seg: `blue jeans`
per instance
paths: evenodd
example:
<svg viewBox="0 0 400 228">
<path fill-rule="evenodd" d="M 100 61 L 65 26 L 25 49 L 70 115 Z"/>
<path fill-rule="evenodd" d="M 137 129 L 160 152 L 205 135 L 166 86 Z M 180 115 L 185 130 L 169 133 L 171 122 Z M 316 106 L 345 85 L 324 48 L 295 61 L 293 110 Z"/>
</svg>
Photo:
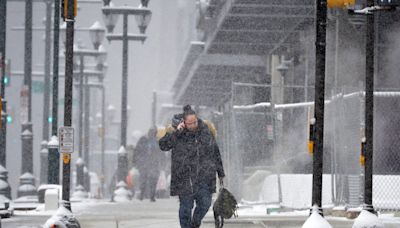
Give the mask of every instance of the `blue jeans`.
<svg viewBox="0 0 400 228">
<path fill-rule="evenodd" d="M 198 188 L 197 192 L 192 195 L 180 195 L 179 197 L 180 203 L 179 216 L 181 228 L 200 227 L 202 220 L 208 211 L 211 205 L 212 198 L 212 194 L 209 189 L 208 185 L 203 185 L 201 184 Z M 192 216 L 192 211 L 194 204 L 194 200 L 196 203 L 196 207 L 193 214 Z"/>
</svg>

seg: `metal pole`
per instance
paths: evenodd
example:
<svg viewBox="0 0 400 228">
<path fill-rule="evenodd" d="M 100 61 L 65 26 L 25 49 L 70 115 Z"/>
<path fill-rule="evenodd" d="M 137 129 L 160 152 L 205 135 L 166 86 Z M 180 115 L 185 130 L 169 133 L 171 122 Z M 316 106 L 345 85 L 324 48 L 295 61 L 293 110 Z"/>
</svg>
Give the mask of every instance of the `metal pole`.
<svg viewBox="0 0 400 228">
<path fill-rule="evenodd" d="M 4 82 L 5 70 L 6 48 L 6 9 L 7 1 L 0 1 L 0 54 L 1 60 L 0 58 L 1 73 L 2 77 L 1 78 L 1 96 L 4 100 L 5 94 L 5 86 Z"/>
<path fill-rule="evenodd" d="M 84 77 L 84 86 L 85 90 L 84 99 L 84 141 L 84 160 L 87 168 L 89 169 L 89 164 L 90 160 L 89 156 L 90 152 L 90 102 L 90 87 L 88 86 L 88 82 L 89 78 L 88 74 L 85 74 Z M 80 64 L 83 65 L 83 63 Z"/>
<path fill-rule="evenodd" d="M 25 41 L 24 72 L 24 85 L 23 89 L 21 93 L 24 97 L 26 103 L 26 109 L 22 110 L 22 114 L 26 115 L 26 119 L 22 120 L 21 129 L 22 130 L 21 137 L 22 146 L 21 147 L 22 150 L 21 165 L 22 176 L 20 178 L 20 186 L 17 191 L 17 196 L 19 197 L 29 195 L 33 195 L 37 192 L 32 190 L 35 189 L 35 179 L 32 174 L 33 172 L 33 131 L 31 119 L 32 109 L 32 95 L 31 91 L 32 79 L 32 20 L 33 2 L 30 0 L 25 0 Z M 29 191 L 27 191 L 26 184 L 31 185 Z"/>
<path fill-rule="evenodd" d="M 51 1 L 47 1 L 45 2 L 46 6 L 46 11 L 45 34 L 45 56 L 44 71 L 45 75 L 44 80 L 43 106 L 43 122 L 42 137 L 43 141 L 45 141 L 49 140 L 49 124 L 48 120 L 50 111 L 49 107 L 50 105 L 50 95 L 49 97 L 50 89 L 50 82 L 51 60 L 51 23 L 52 7 L 52 3 Z"/>
<path fill-rule="evenodd" d="M 127 172 L 127 158 L 125 150 L 126 145 L 127 125 L 127 97 L 128 75 L 128 15 L 124 13 L 123 18 L 123 36 L 122 40 L 123 44 L 123 53 L 122 86 L 122 91 L 121 114 L 121 146 L 120 151 L 118 154 L 118 181 L 125 181 L 125 177 Z"/>
<path fill-rule="evenodd" d="M 84 57 L 85 56 L 81 55 L 79 57 L 80 61 L 79 70 L 79 115 L 78 119 L 79 123 L 78 144 L 78 155 L 79 159 L 76 163 L 77 181 L 77 186 L 81 185 L 83 188 L 84 184 L 84 167 L 85 165 L 82 148 L 83 142 L 83 100 L 84 92 L 83 94 L 84 67 Z"/>
<path fill-rule="evenodd" d="M 313 156 L 313 175 L 312 198 L 312 205 L 316 205 L 321 209 L 322 197 L 322 184 L 323 162 L 323 144 L 324 122 L 325 77 L 326 47 L 326 32 L 327 10 L 327 0 L 316 0 L 316 4 L 317 8 L 316 13 L 316 52 L 315 79 L 315 120 L 316 118 L 315 127 L 315 134 L 316 138 Z"/>
<path fill-rule="evenodd" d="M 60 0 L 54 0 L 54 11 L 53 46 L 53 71 L 52 94 L 52 118 L 51 135 L 57 137 L 58 132 L 58 87 L 59 67 L 58 69 L 59 61 L 59 35 L 60 13 Z M 48 184 L 59 184 L 60 177 L 59 176 L 59 163 L 60 161 L 58 148 L 57 146 L 48 149 Z"/>
<path fill-rule="evenodd" d="M 84 56 L 82 55 L 79 56 L 80 60 L 79 77 L 79 115 L 78 119 L 79 123 L 79 131 L 78 149 L 79 157 L 82 158 L 83 158 L 83 153 L 82 155 L 83 149 L 82 147 L 83 143 L 83 108 L 84 110 L 83 103 L 83 90 L 84 70 Z"/>
<path fill-rule="evenodd" d="M 48 120 L 50 111 L 50 95 L 49 97 L 50 89 L 50 85 L 51 51 L 51 27 L 52 1 L 45 1 L 46 7 L 45 35 L 45 54 L 44 71 L 45 75 L 44 80 L 43 106 L 43 116 L 42 141 L 46 143 L 45 147 L 44 144 L 41 149 L 41 166 L 40 164 L 41 173 L 40 177 L 41 183 L 45 183 L 49 180 L 48 175 L 48 165 L 51 163 L 48 159 L 48 150 L 43 150 L 47 147 L 47 142 L 49 139 L 49 124 Z"/>
<path fill-rule="evenodd" d="M 102 196 L 104 196 L 105 188 L 104 190 L 105 180 L 105 137 L 105 87 L 103 83 L 102 90 L 102 103 L 101 107 L 102 113 L 101 126 L 102 124 L 101 133 L 101 190 Z"/>
<path fill-rule="evenodd" d="M 273 101 L 271 103 L 271 116 L 273 131 L 273 149 L 272 149 L 274 157 L 279 156 L 277 155 L 281 153 L 277 149 L 278 144 L 277 139 L 277 134 L 276 129 L 277 131 L 276 116 L 275 105 Z M 279 164 L 277 168 L 277 173 L 278 191 L 278 201 L 280 205 L 282 202 L 282 192 L 280 170 L 280 166 Z M 277 162 L 280 162 L 278 163 L 282 162 L 278 160 Z"/>
<path fill-rule="evenodd" d="M 60 0 L 54 0 L 54 20 L 53 37 L 54 35 L 53 42 L 53 78 L 52 111 L 52 119 L 53 117 L 52 126 L 52 135 L 57 137 L 58 131 L 58 83 L 59 71 L 58 67 L 59 63 L 59 35 L 60 13 Z"/>
<path fill-rule="evenodd" d="M 124 13 L 123 18 L 123 36 L 122 40 L 123 44 L 123 54 L 122 59 L 123 57 L 122 74 L 122 94 L 121 113 L 121 146 L 127 147 L 126 146 L 127 124 L 127 98 L 128 76 L 128 15 Z"/>
<path fill-rule="evenodd" d="M 374 209 L 372 204 L 373 184 L 373 120 L 374 98 L 373 94 L 374 88 L 374 38 L 375 34 L 374 25 L 374 14 L 372 13 L 367 15 L 366 34 L 366 77 L 365 88 L 366 92 L 365 103 L 365 134 L 366 140 L 365 163 L 365 178 L 364 201 L 365 207 L 364 209 L 374 213 Z M 367 0 L 367 7 L 374 6 L 374 0 Z"/>
<path fill-rule="evenodd" d="M 66 34 L 66 52 L 65 75 L 65 93 L 64 116 L 64 126 L 72 126 L 72 112 L 73 78 L 73 59 L 74 29 L 74 0 L 68 0 L 67 8 L 66 23 L 67 23 Z M 65 207 L 71 211 L 70 198 L 70 170 L 71 154 L 63 154 L 63 174 L 62 195 L 62 199 L 64 203 Z"/>
<path fill-rule="evenodd" d="M 5 83 L 4 78 L 5 80 L 6 67 L 5 63 L 6 57 L 6 27 L 7 5 L 7 1 L 0 1 L 0 56 L 1 74 L 1 84 L 0 82 L 1 88 L 0 95 L 2 99 L 2 106 L 5 114 L 0 121 L 2 121 L 1 129 L 0 142 L 0 165 L 6 168 L 6 135 L 7 129 L 6 120 L 7 102 L 5 98 Z"/>
<path fill-rule="evenodd" d="M 25 48 L 24 69 L 24 85 L 28 85 L 28 122 L 31 122 L 32 114 L 32 94 L 31 90 L 32 84 L 32 20 L 33 2 L 30 0 L 26 0 L 25 7 Z"/>
</svg>

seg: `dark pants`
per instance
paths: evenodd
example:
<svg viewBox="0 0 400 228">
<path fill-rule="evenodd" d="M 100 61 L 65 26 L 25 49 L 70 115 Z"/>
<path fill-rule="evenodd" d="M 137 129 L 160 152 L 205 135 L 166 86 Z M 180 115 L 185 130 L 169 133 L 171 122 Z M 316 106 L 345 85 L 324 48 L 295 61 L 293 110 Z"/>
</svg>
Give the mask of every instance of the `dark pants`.
<svg viewBox="0 0 400 228">
<path fill-rule="evenodd" d="M 209 209 L 211 205 L 212 198 L 212 194 L 209 189 L 207 185 L 200 185 L 197 192 L 192 195 L 180 195 L 179 197 L 180 203 L 179 216 L 181 228 L 185 228 L 200 227 L 202 219 L 203 219 Z M 192 211 L 194 204 L 194 200 L 197 204 L 192 216 Z"/>
<path fill-rule="evenodd" d="M 140 191 L 141 189 L 140 198 L 141 200 L 147 195 L 145 194 L 148 189 L 149 192 L 149 197 L 151 200 L 155 200 L 156 188 L 157 183 L 158 181 L 159 175 L 155 173 L 147 172 L 142 172 L 140 177 Z"/>
</svg>

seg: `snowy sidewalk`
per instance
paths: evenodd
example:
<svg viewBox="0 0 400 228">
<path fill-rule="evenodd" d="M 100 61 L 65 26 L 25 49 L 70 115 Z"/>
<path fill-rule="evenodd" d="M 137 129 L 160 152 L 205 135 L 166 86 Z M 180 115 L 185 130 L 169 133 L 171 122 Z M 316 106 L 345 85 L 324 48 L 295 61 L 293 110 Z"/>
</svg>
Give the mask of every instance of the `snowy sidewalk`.
<svg viewBox="0 0 400 228">
<path fill-rule="evenodd" d="M 178 213 L 179 202 L 177 198 L 159 199 L 153 203 L 148 200 L 141 201 L 135 200 L 125 203 L 113 203 L 102 200 L 88 200 L 84 202 L 76 202 L 72 203 L 72 209 L 75 215 L 79 220 L 83 228 L 179 228 Z M 263 227 L 300 228 L 308 216 L 308 211 L 303 211 L 289 212 L 271 215 L 266 215 L 266 205 L 259 205 L 251 207 L 243 208 L 238 210 L 239 217 L 227 220 L 224 227 L 231 228 L 259 228 Z M 51 216 L 52 212 L 36 211 L 23 212 L 19 211 L 11 219 L 2 219 L 2 228 L 18 228 L 23 227 L 36 228 L 43 224 Z M 344 218 L 337 218 L 328 216 L 327 219 L 334 228 L 350 228 L 355 221 Z M 400 218 L 387 215 L 381 216 L 382 220 L 385 224 L 385 228 L 389 228 L 400 227 Z M 211 209 L 205 219 L 202 228 L 214 228 L 214 221 Z"/>
</svg>

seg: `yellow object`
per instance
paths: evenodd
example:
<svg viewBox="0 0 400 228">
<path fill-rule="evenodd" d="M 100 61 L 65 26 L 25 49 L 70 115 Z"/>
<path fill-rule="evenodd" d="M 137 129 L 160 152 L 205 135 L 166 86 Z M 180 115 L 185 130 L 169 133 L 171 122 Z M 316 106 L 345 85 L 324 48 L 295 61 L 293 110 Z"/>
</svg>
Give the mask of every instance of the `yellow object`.
<svg viewBox="0 0 400 228">
<path fill-rule="evenodd" d="M 78 16 L 77 15 L 77 7 L 78 3 L 77 5 L 77 0 L 74 0 L 74 17 Z"/>
<path fill-rule="evenodd" d="M 157 140 L 161 139 L 162 137 L 166 135 L 167 131 L 166 128 L 158 128 L 157 130 L 157 134 L 156 136 Z"/>
<path fill-rule="evenodd" d="M 64 13 L 63 11 L 64 18 L 72 19 L 73 18 L 68 18 L 68 3 L 72 0 L 64 0 L 63 2 L 64 6 L 63 4 Z M 73 0 L 74 7 L 73 5 L 74 11 L 74 17 L 76 17 L 77 13 L 77 0 Z"/>
<path fill-rule="evenodd" d="M 344 8 L 350 6 L 354 6 L 355 4 L 355 0 L 328 0 L 327 3 L 328 4 L 328 8 Z"/>
<path fill-rule="evenodd" d="M 217 136 L 217 131 L 214 125 L 211 121 L 205 120 L 204 121 L 204 122 L 208 127 L 210 131 L 214 138 L 218 137 Z"/>
<path fill-rule="evenodd" d="M 63 160 L 64 164 L 66 164 L 70 163 L 71 154 L 70 156 L 70 154 L 64 153 L 63 156 Z"/>
<path fill-rule="evenodd" d="M 310 155 L 314 153 L 313 152 L 314 142 L 312 141 L 308 141 L 308 151 Z"/>
<path fill-rule="evenodd" d="M 361 166 L 365 166 L 365 156 L 361 155 L 360 157 L 360 161 L 359 161 Z"/>
</svg>

